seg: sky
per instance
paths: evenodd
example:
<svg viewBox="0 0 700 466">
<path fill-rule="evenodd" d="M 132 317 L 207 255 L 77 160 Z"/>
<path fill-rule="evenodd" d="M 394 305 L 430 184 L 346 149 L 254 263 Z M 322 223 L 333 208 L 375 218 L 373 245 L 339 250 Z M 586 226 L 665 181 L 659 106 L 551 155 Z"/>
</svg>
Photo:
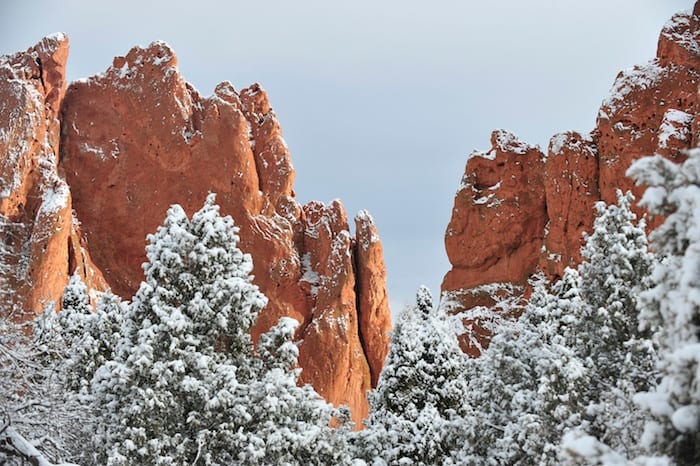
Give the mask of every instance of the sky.
<svg viewBox="0 0 700 466">
<path fill-rule="evenodd" d="M 648 62 L 655 54 L 659 30 L 674 12 L 693 8 L 692 0 L 525 0 L 475 1 L 356 0 L 351 2 L 270 0 L 264 1 L 110 1 L 0 1 L 0 55 L 26 49 L 51 32 L 66 32 L 72 42 L 67 75 L 70 81 L 103 72 L 117 55 L 125 55 L 131 47 L 163 39 L 177 52 L 181 74 L 204 95 L 210 95 L 218 82 L 229 80 L 239 90 L 257 81 L 263 85 L 280 120 L 297 174 L 295 190 L 299 201 L 342 199 L 351 219 L 359 209 L 367 209 L 375 219 L 384 248 L 390 300 L 394 312 L 413 301 L 416 288 L 425 283 L 437 297 L 442 278 L 449 269 L 443 239 L 468 155 L 475 149 L 488 149 L 491 130 L 501 127 L 545 149 L 552 134 L 568 130 L 589 131 L 594 128 L 597 111 L 620 70 Z"/>
</svg>

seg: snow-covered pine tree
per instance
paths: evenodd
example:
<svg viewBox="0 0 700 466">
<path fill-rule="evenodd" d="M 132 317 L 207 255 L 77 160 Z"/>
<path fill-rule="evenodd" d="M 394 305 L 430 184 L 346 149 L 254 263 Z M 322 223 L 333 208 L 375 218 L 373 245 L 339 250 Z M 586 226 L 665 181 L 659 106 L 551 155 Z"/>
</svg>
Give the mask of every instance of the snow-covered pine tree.
<svg viewBox="0 0 700 466">
<path fill-rule="evenodd" d="M 91 381 L 97 368 L 113 357 L 121 330 L 122 320 L 126 310 L 126 304 L 109 291 L 100 294 L 95 310 L 90 304 L 87 287 L 76 272 L 70 279 L 64 290 L 61 309 L 57 316 L 55 324 L 56 338 L 62 346 L 62 360 L 66 389 L 81 395 L 89 395 Z"/>
<path fill-rule="evenodd" d="M 274 326 L 267 332 L 260 336 L 256 350 L 263 366 L 263 371 L 267 372 L 278 369 L 283 371 L 289 378 L 297 378 L 301 370 L 297 367 L 299 351 L 297 346 L 293 341 L 294 333 L 300 323 L 292 318 L 284 317 L 279 320 L 278 324 Z"/>
<path fill-rule="evenodd" d="M 415 306 L 407 307 L 401 315 L 392 335 L 390 349 L 376 389 L 369 394 L 370 412 L 365 431 L 358 433 L 354 440 L 362 457 L 372 464 L 394 464 L 417 465 L 450 464 L 452 454 L 458 451 L 458 420 L 469 409 L 462 403 L 468 386 L 463 378 L 467 358 L 459 348 L 455 334 L 434 308 L 431 295 L 426 287 L 418 289 Z"/>
<path fill-rule="evenodd" d="M 64 383 L 65 373 L 63 363 L 66 347 L 59 334 L 55 307 L 52 302 L 34 321 L 15 321 L 12 314 L 0 308 L 0 464 L 14 465 L 33 464 L 49 465 L 72 458 L 75 445 L 81 442 L 80 431 L 75 427 L 92 421 L 77 400 L 69 396 Z"/>
<path fill-rule="evenodd" d="M 631 211 L 632 194 L 618 192 L 618 205 L 607 205 L 601 202 L 596 204 L 597 215 L 591 235 L 586 238 L 586 244 L 582 249 L 583 261 L 578 268 L 581 278 L 581 294 L 585 301 L 575 322 L 569 343 L 579 357 L 583 360 L 590 378 L 590 384 L 585 394 L 586 412 L 582 429 L 599 440 L 629 457 L 637 453 L 637 441 L 642 432 L 646 416 L 633 402 L 633 395 L 639 390 L 647 390 L 655 384 L 655 357 L 653 345 L 646 332 L 639 331 L 637 296 L 648 287 L 653 257 L 648 248 L 644 221 L 636 222 L 636 215 Z"/>
<path fill-rule="evenodd" d="M 66 317 L 71 313 L 90 315 L 94 312 L 90 304 L 90 297 L 89 299 L 87 288 L 77 271 L 70 277 L 68 284 L 64 287 L 63 296 L 61 302 L 61 309 L 70 311 L 67 313 L 62 313 L 59 320 L 73 320 Z"/>
<path fill-rule="evenodd" d="M 71 460 L 83 465 L 100 464 L 94 449 L 86 448 L 94 438 L 103 438 L 106 427 L 101 420 L 105 410 L 101 403 L 96 403 L 91 383 L 97 369 L 108 361 L 112 360 L 120 339 L 124 315 L 128 305 L 109 291 L 99 293 L 95 311 L 90 303 L 87 288 L 77 272 L 70 279 L 64 290 L 61 311 L 57 314 L 44 311 L 34 328 L 49 328 L 46 324 L 50 321 L 50 345 L 53 349 L 53 359 L 42 361 L 45 366 L 51 367 L 60 374 L 60 385 L 57 389 L 81 416 L 80 421 L 68 426 L 59 433 L 63 442 L 67 445 Z"/>
<path fill-rule="evenodd" d="M 657 155 L 641 159 L 633 164 L 628 174 L 647 188 L 640 204 L 648 208 L 651 213 L 667 216 L 663 224 L 650 234 L 651 245 L 660 258 L 652 270 L 652 287 L 640 295 L 640 318 L 645 328 L 654 332 L 659 346 L 659 370 L 662 378 L 658 388 L 638 397 L 638 401 L 652 413 L 657 421 L 648 423 L 645 442 L 658 452 L 669 455 L 677 465 L 700 465 L 700 186 L 700 149 L 691 149 L 685 162 L 676 164 Z"/>
<path fill-rule="evenodd" d="M 250 383 L 248 403 L 250 407 L 251 418 L 244 428 L 238 430 L 236 443 L 244 447 L 233 451 L 240 451 L 235 460 L 246 465 L 299 465 L 320 466 L 349 464 L 346 440 L 351 423 L 335 428 L 330 427 L 333 418 L 340 419 L 342 415 L 316 393 L 310 385 L 299 387 L 297 383 L 300 372 L 298 365 L 298 347 L 292 340 L 298 324 L 296 320 L 283 317 L 278 324 L 261 336 L 257 348 L 262 365 L 260 379 Z M 223 444 L 220 448 L 230 448 L 230 445 Z"/>
<path fill-rule="evenodd" d="M 297 387 L 296 347 L 291 341 L 294 327 L 286 319 L 261 338 L 260 356 L 253 349 L 250 330 L 266 300 L 251 280 L 252 260 L 238 249 L 238 237 L 231 218 L 220 216 L 211 194 L 205 204 L 190 220 L 179 206 L 170 207 L 164 225 L 148 238 L 147 255 L 149 262 L 144 266 L 146 278 L 129 306 L 122 323 L 122 336 L 117 343 L 113 361 L 108 361 L 97 370 L 93 382 L 96 403 L 106 407 L 105 423 L 109 430 L 97 441 L 106 444 L 101 450 L 101 464 L 227 464 L 342 464 L 342 439 L 329 429 L 330 419 L 336 412 L 309 387 Z"/>
<path fill-rule="evenodd" d="M 596 204 L 597 217 L 594 222 L 592 234 L 586 238 L 586 243 L 582 250 L 583 261 L 578 269 L 582 278 L 582 293 L 587 302 L 596 310 L 605 309 L 615 322 L 614 328 L 601 329 L 625 336 L 640 336 L 638 321 L 637 295 L 649 286 L 649 278 L 654 256 L 649 252 L 644 219 L 637 222 L 636 214 L 630 209 L 635 197 L 629 192 L 624 194 L 617 190 L 617 205 L 606 205 L 602 201 Z M 619 341 L 620 337 L 613 337 L 613 341 Z M 600 345 L 594 345 L 601 351 Z"/>
<path fill-rule="evenodd" d="M 115 352 L 115 358 L 98 369 L 93 382 L 97 403 L 107 407 L 105 422 L 110 427 L 104 439 L 98 439 L 98 445 L 104 443 L 104 464 L 192 464 L 200 461 L 204 464 L 218 464 L 219 453 L 207 447 L 240 417 L 250 416 L 245 405 L 239 408 L 241 385 L 253 381 L 255 369 L 251 367 L 252 345 L 248 330 L 266 301 L 249 276 L 252 269 L 251 259 L 237 248 L 238 237 L 231 218 L 219 216 L 214 196 L 210 195 L 202 209 L 189 220 L 181 207 L 176 205 L 169 209 L 163 226 L 148 237 L 147 262 L 144 266 L 145 278 L 124 316 L 122 335 Z"/>
<path fill-rule="evenodd" d="M 377 387 L 370 397 L 372 408 L 369 421 L 386 412 L 404 413 L 408 407 L 413 406 L 418 410 L 429 404 L 435 407 L 441 415 L 461 414 L 464 408 L 462 403 L 464 382 L 461 376 L 466 359 L 458 346 L 455 334 L 440 317 L 434 307 L 430 291 L 424 286 L 417 291 L 416 306 L 405 308 L 394 330 L 388 355 Z"/>
<path fill-rule="evenodd" d="M 549 290 L 547 282 L 541 278 L 536 281 L 533 293 L 523 315 L 516 321 L 503 321 L 486 351 L 478 358 L 470 361 L 467 377 L 469 385 L 465 392 L 466 402 L 473 408 L 473 413 L 465 418 L 462 428 L 467 438 L 461 456 L 465 464 L 482 465 L 556 465 L 558 445 L 562 434 L 568 427 L 578 424 L 583 407 L 581 400 L 589 381 L 583 365 L 568 343 L 569 336 L 583 305 L 580 293 L 580 278 L 575 270 L 567 269 L 562 279 Z"/>
</svg>

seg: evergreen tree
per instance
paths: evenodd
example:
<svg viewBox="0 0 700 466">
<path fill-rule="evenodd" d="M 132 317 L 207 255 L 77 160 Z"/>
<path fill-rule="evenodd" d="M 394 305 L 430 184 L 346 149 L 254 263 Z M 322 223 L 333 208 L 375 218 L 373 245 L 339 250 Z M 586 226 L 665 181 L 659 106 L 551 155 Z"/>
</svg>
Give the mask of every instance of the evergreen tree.
<svg viewBox="0 0 700 466">
<path fill-rule="evenodd" d="M 658 368 L 662 377 L 658 388 L 638 397 L 639 402 L 650 411 L 657 421 L 648 423 L 645 443 L 660 453 L 669 455 L 678 465 L 700 465 L 700 219 L 700 149 L 692 149 L 684 163 L 676 164 L 657 155 L 638 160 L 627 173 L 647 188 L 640 204 L 648 208 L 651 213 L 666 216 L 664 223 L 650 234 L 652 246 L 661 259 L 654 265 L 651 277 L 653 286 L 640 295 L 641 309 L 640 318 L 645 329 L 654 332 L 659 345 L 659 359 Z"/>
<path fill-rule="evenodd" d="M 298 322 L 290 318 L 281 318 L 279 323 L 261 336 L 257 349 L 263 366 L 261 378 L 251 383 L 247 403 L 250 407 L 251 418 L 243 430 L 239 429 L 236 443 L 247 446 L 235 459 L 246 465 L 315 465 L 319 466 L 348 464 L 346 439 L 350 422 L 339 411 L 334 409 L 314 391 L 310 385 L 299 387 L 297 383 L 300 371 L 297 366 L 298 348 L 292 340 Z M 342 424 L 334 429 L 329 426 L 334 416 Z"/>
<path fill-rule="evenodd" d="M 639 330 L 638 295 L 648 288 L 653 256 L 648 250 L 644 221 L 636 222 L 636 216 L 631 209 L 632 196 L 629 192 L 624 195 L 618 190 L 618 204 L 606 206 L 603 202 L 596 205 L 598 215 L 594 223 L 593 233 L 588 237 L 582 252 L 584 260 L 580 266 L 582 295 L 586 300 L 571 345 L 583 360 L 591 377 L 589 389 L 586 395 L 586 420 L 580 427 L 601 442 L 629 457 L 638 452 L 637 446 L 646 418 L 633 401 L 633 395 L 639 390 L 647 390 L 655 384 L 655 352 L 648 333 Z"/>
<path fill-rule="evenodd" d="M 61 309 L 56 318 L 56 334 L 53 338 L 57 340 L 57 344 L 62 345 L 62 359 L 57 362 L 63 365 L 67 390 L 83 395 L 89 395 L 91 381 L 98 367 L 114 357 L 114 353 L 120 335 L 123 318 L 126 311 L 126 304 L 110 292 L 100 293 L 95 310 L 91 305 L 86 286 L 76 272 L 70 279 L 64 290 Z"/>
<path fill-rule="evenodd" d="M 416 465 L 451 464 L 451 455 L 458 450 L 458 417 L 464 415 L 467 409 L 463 402 L 467 387 L 463 379 L 466 357 L 460 350 L 454 333 L 433 307 L 432 299 L 426 287 L 418 289 L 416 306 L 404 310 L 393 332 L 388 356 L 375 391 L 369 394 L 370 412 L 366 431 L 359 433 L 354 443 L 361 446 L 360 456 L 377 464 L 397 464 Z"/>
<path fill-rule="evenodd" d="M 297 387 L 296 347 L 291 341 L 294 327 L 286 319 L 261 338 L 260 357 L 254 353 L 249 330 L 266 300 L 251 280 L 252 263 L 250 257 L 239 250 L 237 232 L 230 217 L 221 217 L 211 194 L 202 209 L 189 220 L 180 206 L 170 207 L 164 224 L 149 239 L 145 279 L 125 313 L 112 358 L 97 369 L 92 383 L 96 404 L 104 406 L 107 431 L 98 441 L 102 464 L 326 464 L 339 459 L 340 441 L 330 430 L 329 423 L 335 411 L 309 387 Z"/>
<path fill-rule="evenodd" d="M 644 220 L 636 222 L 636 214 L 630 209 L 634 198 L 630 192 L 624 194 L 617 190 L 618 205 L 606 205 L 602 201 L 596 204 L 597 217 L 594 222 L 592 234 L 586 238 L 586 243 L 582 250 L 583 261 L 578 269 L 582 278 L 582 293 L 586 301 L 596 312 L 602 309 L 610 316 L 607 322 L 599 326 L 599 338 L 611 339 L 616 349 L 618 341 L 631 337 L 643 337 L 638 328 L 638 318 L 637 295 L 649 286 L 649 277 L 654 256 L 649 252 L 645 230 L 646 225 Z M 610 352 L 611 348 L 598 344 L 590 350 L 597 349 L 600 353 Z M 608 322 L 614 322 L 611 326 Z"/>
<path fill-rule="evenodd" d="M 410 407 L 420 410 L 429 405 L 435 407 L 441 415 L 447 416 L 453 413 L 461 414 L 464 407 L 462 403 L 464 382 L 461 376 L 466 359 L 458 346 L 454 333 L 437 313 L 429 291 L 426 287 L 421 287 L 416 294 L 416 306 L 407 308 L 403 313 L 393 332 L 390 348 L 377 388 L 370 396 L 372 409 L 370 420 L 387 412 L 403 413 Z"/>
<path fill-rule="evenodd" d="M 461 455 L 465 464 L 484 465 L 558 465 L 557 452 L 562 432 L 580 422 L 580 415 L 583 410 L 582 400 L 589 380 L 583 364 L 569 345 L 569 339 L 583 304 L 580 294 L 580 278 L 575 270 L 567 269 L 562 279 L 549 291 L 547 282 L 538 278 L 531 298 L 522 316 L 516 321 L 503 321 L 488 347 L 478 359 L 471 360 L 468 376 L 469 385 L 466 391 L 467 402 L 475 413 L 466 417 L 463 426 L 467 439 Z"/>
<path fill-rule="evenodd" d="M 113 358 L 121 336 L 127 304 L 108 291 L 99 294 L 95 311 L 91 305 L 86 286 L 76 272 L 70 279 L 64 291 L 60 312 L 53 319 L 51 344 L 56 350 L 57 357 L 44 363 L 55 368 L 61 375 L 61 384 L 56 388 L 83 414 L 81 422 L 70 426 L 61 433 L 70 447 L 71 460 L 84 465 L 101 463 L 97 453 L 100 449 L 85 448 L 94 440 L 104 439 L 107 427 L 102 421 L 105 409 L 102 403 L 96 402 L 91 383 L 97 369 Z"/>
<path fill-rule="evenodd" d="M 73 459 L 74 453 L 85 440 L 76 426 L 91 424 L 94 420 L 76 399 L 68 395 L 65 389 L 65 369 L 62 363 L 65 357 L 66 347 L 58 331 L 58 319 L 53 303 L 32 321 L 16 322 L 0 308 L 0 464 L 16 465 L 31 464 L 48 464 Z"/>
</svg>

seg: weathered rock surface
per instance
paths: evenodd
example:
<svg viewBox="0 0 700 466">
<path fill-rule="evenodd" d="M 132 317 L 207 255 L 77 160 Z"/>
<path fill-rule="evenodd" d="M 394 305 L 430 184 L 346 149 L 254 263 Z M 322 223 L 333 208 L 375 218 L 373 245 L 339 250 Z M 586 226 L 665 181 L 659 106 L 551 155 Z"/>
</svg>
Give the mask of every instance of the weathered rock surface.
<svg viewBox="0 0 700 466">
<path fill-rule="evenodd" d="M 491 149 L 486 152 L 473 152 L 468 160 L 460 188 L 456 196 L 452 217 L 447 229 L 445 240 L 447 255 L 453 267 L 444 278 L 442 303 L 452 311 L 493 305 L 494 288 L 480 286 L 487 284 L 511 284 L 521 289 L 538 263 L 547 219 L 544 184 L 544 156 L 538 147 L 526 144 L 509 132 L 498 130 L 491 135 Z M 478 355 L 481 347 L 487 344 L 490 333 L 481 315 L 468 315 L 464 322 L 470 336 L 461 340 L 462 348 L 471 355 Z"/>
<path fill-rule="evenodd" d="M 698 116 L 698 87 L 700 79 L 700 2 L 696 2 L 694 13 L 678 13 L 664 26 L 659 39 L 657 56 L 646 65 L 621 72 L 616 79 L 609 98 L 604 101 L 598 114 L 595 129 L 587 135 L 570 132 L 555 135 L 550 142 L 547 156 L 500 129 L 492 135 L 492 148 L 486 153 L 477 152 L 468 159 L 462 185 L 456 194 L 452 217 L 446 232 L 445 245 L 452 267 L 443 280 L 441 305 L 450 312 L 462 314 L 466 319 L 462 347 L 475 357 L 490 338 L 488 323 L 498 311 L 498 301 L 528 294 L 527 279 L 540 269 L 553 279 L 560 277 L 565 267 L 579 263 L 584 231 L 590 231 L 594 217 L 593 204 L 598 201 L 616 202 L 616 190 L 631 190 L 639 198 L 644 190 L 624 175 L 630 165 L 637 158 L 657 153 L 676 161 L 684 160 L 683 150 L 696 145 L 700 140 L 700 120 Z"/>
<path fill-rule="evenodd" d="M 594 218 L 594 203 L 600 199 L 598 183 L 599 175 L 597 149 L 592 135 L 584 135 L 574 132 L 557 134 L 551 139 L 545 164 L 545 196 L 548 220 L 545 230 L 544 241 L 538 266 L 554 279 L 561 277 L 566 266 L 579 263 L 581 259 L 580 250 L 584 243 L 583 234 L 592 226 Z"/>
<path fill-rule="evenodd" d="M 303 381 L 315 384 L 322 395 L 327 398 L 336 393 L 356 409 L 358 419 L 366 418 L 369 409 L 365 399 L 365 392 L 370 389 L 370 372 L 368 362 L 362 350 L 353 268 L 353 244 L 344 207 L 337 201 L 333 201 L 329 206 L 314 201 L 304 207 L 304 242 L 307 251 L 302 258 L 304 273 L 302 280 L 310 295 L 312 317 L 302 330 L 299 361 L 304 370 L 301 377 Z M 345 377 L 338 377 L 339 372 Z"/>
<path fill-rule="evenodd" d="M 62 107 L 61 167 L 72 194 L 74 208 L 92 258 L 113 291 L 126 298 L 133 294 L 142 278 L 141 264 L 145 261 L 145 237 L 159 226 L 169 205 L 178 203 L 190 214 L 200 208 L 208 192 L 215 192 L 223 213 L 232 215 L 240 230 L 241 248 L 253 256 L 255 281 L 270 300 L 253 331 L 255 337 L 277 322 L 280 316 L 290 316 L 300 320 L 300 361 L 303 381 L 312 383 L 330 402 L 349 405 L 357 424 L 369 411 L 365 394 L 374 382 L 370 375 L 381 370 L 388 342 L 390 315 L 386 295 L 380 244 L 369 254 L 360 253 L 357 244 L 365 241 L 369 229 L 377 235 L 371 220 L 358 227 L 358 240 L 351 235 L 343 207 L 337 200 L 327 206 L 315 202 L 303 207 L 293 198 L 294 168 L 276 116 L 263 89 L 257 84 L 238 92 L 227 81 L 217 86 L 212 97 L 203 97 L 179 75 L 175 53 L 164 43 L 158 41 L 145 48 L 135 47 L 124 57 L 118 57 L 104 73 L 69 85 Z M 367 276 L 357 279 L 357 271 Z"/>
<path fill-rule="evenodd" d="M 383 248 L 374 221 L 368 212 L 362 210 L 355 218 L 356 241 L 355 246 L 355 271 L 357 295 L 357 306 L 359 310 L 359 321 L 360 337 L 366 350 L 367 358 L 371 375 L 372 386 L 376 387 L 389 347 L 389 341 L 386 336 L 387 330 L 391 328 L 391 315 L 385 311 L 390 306 L 386 288 L 386 270 L 383 259 Z"/>
<path fill-rule="evenodd" d="M 614 83 L 610 97 L 603 102 L 597 118 L 597 130 L 600 135 L 597 145 L 599 156 L 601 199 L 607 202 L 615 201 L 615 189 L 630 190 L 638 197 L 644 189 L 635 186 L 624 174 L 631 162 L 641 157 L 657 152 L 672 160 L 680 161 L 684 157 L 681 150 L 690 147 L 698 134 L 692 127 L 697 112 L 698 86 L 700 75 L 700 18 L 694 14 L 676 14 L 664 27 L 660 35 L 656 58 L 645 65 L 621 72 Z"/>
<path fill-rule="evenodd" d="M 61 34 L 55 34 L 44 39 L 27 51 L 0 58 L 0 288 L 4 302 L 17 311 L 40 312 L 48 303 L 59 299 L 70 274 L 77 269 L 95 290 L 105 287 L 99 272 L 92 266 L 71 213 L 71 198 L 69 188 L 58 172 L 58 159 L 60 124 L 58 117 L 66 86 L 65 69 L 69 46 L 67 38 Z"/>
<path fill-rule="evenodd" d="M 365 213 L 358 217 L 356 239 L 350 232 L 345 210 L 340 203 L 300 205 L 293 196 L 294 171 L 280 125 L 264 90 L 257 84 L 238 92 L 226 81 L 217 86 L 212 97 L 203 97 L 181 77 L 173 51 L 162 41 L 133 49 L 124 57 L 118 57 L 103 74 L 74 83 L 66 90 L 65 69 L 68 52 L 68 39 L 61 33 L 44 39 L 30 50 L 0 59 L 0 254 L 0 282 L 3 299 L 18 309 L 40 312 L 50 302 L 58 301 L 71 273 L 78 269 L 92 291 L 111 290 L 128 299 L 141 283 L 146 234 L 154 232 L 171 204 L 180 203 L 190 214 L 200 208 L 208 192 L 216 192 L 223 212 L 232 215 L 240 230 L 241 248 L 253 256 L 255 281 L 270 300 L 253 331 L 255 339 L 285 315 L 300 320 L 300 361 L 303 381 L 312 383 L 331 403 L 348 405 L 358 426 L 367 413 L 366 391 L 375 384 L 387 352 L 391 320 L 386 293 L 382 249 L 372 218 Z"/>
<path fill-rule="evenodd" d="M 544 171 L 544 156 L 537 147 L 528 145 L 506 131 L 498 130 L 491 135 L 491 149 L 486 152 L 475 152 L 470 156 L 460 189 L 455 198 L 455 205 L 445 239 L 447 254 L 454 268 L 446 275 L 443 285 L 443 290 L 457 290 L 494 282 L 520 282 L 528 277 L 527 270 L 537 265 L 546 221 L 546 212 L 543 177 Z"/>
</svg>

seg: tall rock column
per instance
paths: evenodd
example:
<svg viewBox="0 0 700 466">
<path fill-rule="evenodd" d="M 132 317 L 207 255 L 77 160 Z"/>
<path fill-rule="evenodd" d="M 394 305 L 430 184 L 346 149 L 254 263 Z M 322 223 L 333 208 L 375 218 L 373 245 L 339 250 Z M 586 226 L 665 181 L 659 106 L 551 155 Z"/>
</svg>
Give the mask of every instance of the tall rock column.
<svg viewBox="0 0 700 466">
<path fill-rule="evenodd" d="M 389 308 L 389 301 L 386 289 L 386 270 L 383 258 L 383 248 L 373 219 L 367 211 L 361 211 L 355 218 L 356 243 L 355 248 L 355 264 L 357 307 L 359 314 L 359 321 L 360 337 L 366 352 L 371 376 L 372 387 L 376 387 L 389 347 L 389 338 L 388 333 L 391 328 L 391 316 Z"/>
<path fill-rule="evenodd" d="M 57 171 L 60 132 L 59 111 L 66 88 L 65 69 L 69 48 L 67 36 L 54 33 L 26 51 L 0 58 L 0 286 L 4 312 L 20 311 L 39 312 L 47 305 L 58 300 L 69 277 L 80 264 L 78 270 L 96 289 L 104 286 L 100 273 L 93 268 L 80 240 L 71 213 L 71 197 L 69 188 Z"/>
<path fill-rule="evenodd" d="M 302 329 L 300 351 L 300 364 L 304 369 L 301 375 L 302 381 L 312 383 L 318 387 L 319 393 L 328 399 L 343 399 L 356 408 L 355 419 L 363 419 L 367 416 L 369 407 L 366 398 L 366 393 L 371 387 L 369 365 L 362 349 L 360 337 L 352 253 L 353 240 L 350 234 L 344 207 L 336 200 L 327 206 L 316 201 L 304 206 L 304 240 L 306 253 L 303 257 L 305 272 L 303 279 L 308 285 L 312 303 L 312 320 Z"/>
<path fill-rule="evenodd" d="M 467 309 L 475 309 L 475 313 L 465 314 L 466 333 L 461 340 L 462 347 L 470 354 L 478 355 L 489 339 L 488 323 L 480 313 L 482 307 L 494 304 L 494 296 L 501 294 L 508 295 L 522 293 L 530 276 L 537 269 L 547 217 L 544 184 L 544 155 L 537 147 L 526 144 L 509 132 L 498 130 L 491 135 L 491 149 L 486 152 L 474 152 L 468 159 L 461 186 L 455 197 L 452 215 L 445 237 L 446 249 L 452 268 L 443 279 L 441 305 L 451 312 L 460 312 Z"/>
<path fill-rule="evenodd" d="M 599 172 L 599 160 L 593 135 L 582 135 L 576 132 L 568 132 L 555 135 L 551 140 L 545 165 L 545 194 L 547 214 L 547 222 L 539 266 L 552 280 L 563 276 L 564 269 L 568 266 L 574 266 L 582 260 L 580 250 L 584 243 L 583 234 L 591 229 L 594 219 L 594 203 L 600 199 L 598 184 Z"/>
</svg>

